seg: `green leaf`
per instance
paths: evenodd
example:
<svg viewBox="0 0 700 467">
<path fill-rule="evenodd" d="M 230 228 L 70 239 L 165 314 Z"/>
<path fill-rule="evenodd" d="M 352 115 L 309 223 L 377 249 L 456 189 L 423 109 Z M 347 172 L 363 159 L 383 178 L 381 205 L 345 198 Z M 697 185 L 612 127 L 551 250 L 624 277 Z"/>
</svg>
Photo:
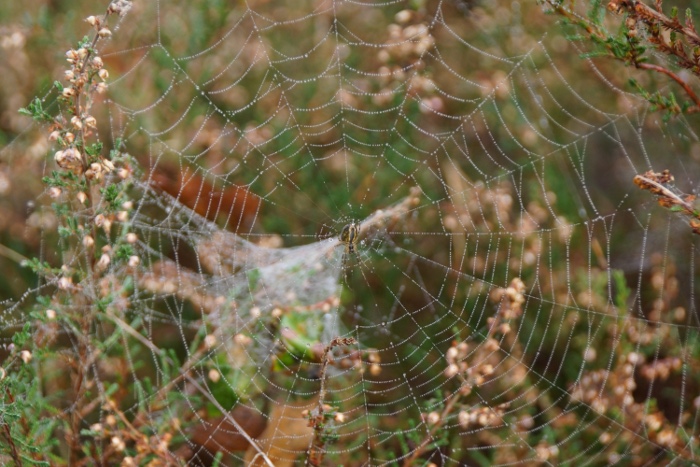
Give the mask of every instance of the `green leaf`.
<svg viewBox="0 0 700 467">
<path fill-rule="evenodd" d="M 44 122 L 53 122 L 53 117 L 45 111 L 44 112 L 42 101 L 37 97 L 25 108 L 20 108 L 19 111 L 20 114 L 25 115 L 32 117 L 35 121 Z"/>
</svg>

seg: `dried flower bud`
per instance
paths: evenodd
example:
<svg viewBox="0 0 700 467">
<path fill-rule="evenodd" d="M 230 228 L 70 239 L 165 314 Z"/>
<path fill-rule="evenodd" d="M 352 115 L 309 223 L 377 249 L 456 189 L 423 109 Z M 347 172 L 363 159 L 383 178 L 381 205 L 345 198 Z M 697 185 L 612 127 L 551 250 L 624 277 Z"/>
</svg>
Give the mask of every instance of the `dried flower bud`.
<svg viewBox="0 0 700 467">
<path fill-rule="evenodd" d="M 394 18 L 395 20 L 398 24 L 404 24 L 410 21 L 414 13 L 410 10 L 402 10 L 396 14 Z"/>
<path fill-rule="evenodd" d="M 447 378 L 451 378 L 459 373 L 459 369 L 457 365 L 455 364 L 451 364 L 445 369 L 444 374 Z"/>
<path fill-rule="evenodd" d="M 381 366 L 378 364 L 371 364 L 370 367 L 370 374 L 373 376 L 378 376 L 381 372 Z"/>
<path fill-rule="evenodd" d="M 69 86 L 70 87 L 65 87 L 62 92 L 62 96 L 66 98 L 68 98 L 73 96 L 77 93 L 76 92 L 74 88 Z"/>
<path fill-rule="evenodd" d="M 126 202 L 122 203 L 122 208 L 126 210 L 130 210 L 133 209 L 133 202 L 131 201 L 124 201 Z"/>
<path fill-rule="evenodd" d="M 56 199 L 57 198 L 61 195 L 62 191 L 59 187 L 50 187 L 48 190 L 48 194 L 52 199 Z"/>
<path fill-rule="evenodd" d="M 117 175 L 118 175 L 120 179 L 124 180 L 128 178 L 129 176 L 129 171 L 125 168 L 121 168 L 117 171 Z"/>
<path fill-rule="evenodd" d="M 84 20 L 87 22 L 92 26 L 95 26 L 99 24 L 99 19 L 96 17 L 91 15 Z"/>
<path fill-rule="evenodd" d="M 106 234 L 109 235 L 111 230 L 112 222 L 110 219 L 105 219 L 102 226 L 103 229 Z"/>
<path fill-rule="evenodd" d="M 111 261 L 110 257 L 107 253 L 103 254 L 102 255 L 96 264 L 96 268 L 99 270 L 105 270 L 109 265 Z"/>
<path fill-rule="evenodd" d="M 428 424 L 433 425 L 437 424 L 440 420 L 440 416 L 438 412 L 432 411 L 434 412 L 431 412 L 427 415 L 426 420 Z"/>
<path fill-rule="evenodd" d="M 237 344 L 245 346 L 251 343 L 252 339 L 248 336 L 244 334 L 239 333 L 235 335 L 233 339 Z"/>
<path fill-rule="evenodd" d="M 261 315 L 261 311 L 260 307 L 255 306 L 250 309 L 250 315 L 252 319 L 258 319 Z"/>
<path fill-rule="evenodd" d="M 103 81 L 106 81 L 109 77 L 109 72 L 105 69 L 103 68 L 99 70 L 98 75 Z"/>
<path fill-rule="evenodd" d="M 471 419 L 469 412 L 465 411 L 466 410 L 461 410 L 458 415 L 458 422 L 461 428 L 465 429 L 469 427 L 470 421 L 470 417 Z"/>
<path fill-rule="evenodd" d="M 135 233 L 131 232 L 130 232 L 126 234 L 126 241 L 131 244 L 136 243 L 136 242 L 138 239 L 137 235 Z"/>
<path fill-rule="evenodd" d="M 62 151 L 55 152 L 54 158 L 58 166 L 65 169 L 74 171 L 77 170 L 82 169 L 82 157 L 80 153 L 77 149 L 73 148 L 69 148 Z"/>
<path fill-rule="evenodd" d="M 85 121 L 85 125 L 90 128 L 95 128 L 96 126 L 96 119 L 92 116 L 87 116 L 84 121 Z"/>
<path fill-rule="evenodd" d="M 205 338 L 204 340 L 204 344 L 207 349 L 213 349 L 217 342 L 216 336 L 212 334 L 208 334 Z"/>
<path fill-rule="evenodd" d="M 103 214 L 99 214 L 95 216 L 94 222 L 97 227 L 101 227 L 103 224 L 106 218 L 105 217 Z"/>
<path fill-rule="evenodd" d="M 93 66 L 93 67 L 98 68 L 98 69 L 103 67 L 104 65 L 103 60 L 98 56 L 94 56 L 91 61 Z"/>
<path fill-rule="evenodd" d="M 335 421 L 339 423 L 343 423 L 346 419 L 345 413 L 339 412 L 335 414 Z"/>
<path fill-rule="evenodd" d="M 219 372 L 215 369 L 211 369 L 208 373 L 208 378 L 214 383 L 218 382 L 219 381 L 221 376 Z"/>
<path fill-rule="evenodd" d="M 95 243 L 93 238 L 89 235 L 87 235 L 83 237 L 82 242 L 83 246 L 87 248 L 90 248 L 95 245 L 93 244 Z"/>
<path fill-rule="evenodd" d="M 27 364 L 31 361 L 32 357 L 32 355 L 30 351 L 26 350 L 22 350 L 20 353 L 20 357 L 25 364 Z"/>
<path fill-rule="evenodd" d="M 80 59 L 84 59 L 87 55 L 87 51 L 86 49 L 81 47 L 76 51 L 77 55 Z"/>
<path fill-rule="evenodd" d="M 634 365 L 639 364 L 637 363 L 642 363 L 644 359 L 642 355 L 638 353 L 632 352 L 630 352 L 627 356 L 627 358 L 628 362 Z"/>
<path fill-rule="evenodd" d="M 64 77 L 67 81 L 71 81 L 75 79 L 75 73 L 71 70 L 65 70 L 64 73 Z"/>
<path fill-rule="evenodd" d="M 71 119 L 71 123 L 76 130 L 78 130 L 82 129 L 83 125 L 81 119 L 77 116 L 73 116 Z"/>
<path fill-rule="evenodd" d="M 95 86 L 95 88 L 96 92 L 99 94 L 104 94 L 107 90 L 107 84 L 103 82 L 99 83 Z"/>
<path fill-rule="evenodd" d="M 128 211 L 119 211 L 116 216 L 117 220 L 120 222 L 126 222 L 128 219 Z"/>
<path fill-rule="evenodd" d="M 72 280 L 70 277 L 66 277 L 64 276 L 59 279 L 57 284 L 59 289 L 63 290 L 67 290 L 71 288 L 72 288 Z"/>
<path fill-rule="evenodd" d="M 48 138 L 49 142 L 53 142 L 57 141 L 60 136 L 60 132 L 57 130 L 55 130 L 51 132 Z"/>
<path fill-rule="evenodd" d="M 104 27 L 98 31 L 98 36 L 102 38 L 106 38 L 111 36 L 112 33 L 111 32 L 108 28 Z"/>
<path fill-rule="evenodd" d="M 117 421 L 116 417 L 114 415 L 110 414 L 105 418 L 105 422 L 108 426 L 113 427 L 116 425 Z M 108 410 L 109 410 L 109 408 L 105 409 Z"/>
<path fill-rule="evenodd" d="M 71 132 L 66 132 L 64 136 L 64 140 L 69 144 L 72 144 L 75 139 L 75 135 Z"/>
<path fill-rule="evenodd" d="M 137 267 L 140 263 L 140 259 L 138 256 L 134 255 L 133 255 L 129 257 L 128 264 L 129 267 L 133 268 Z"/>
<path fill-rule="evenodd" d="M 107 159 L 102 159 L 102 163 L 105 168 L 106 168 L 108 172 L 115 170 L 115 167 L 111 160 Z"/>
<path fill-rule="evenodd" d="M 77 193 L 76 197 L 81 204 L 85 204 L 87 197 L 86 193 L 81 191 Z"/>
<path fill-rule="evenodd" d="M 111 439 L 111 444 L 114 449 L 118 452 L 121 452 L 125 450 L 126 446 L 124 442 L 121 438 L 117 436 L 113 436 Z"/>
<path fill-rule="evenodd" d="M 446 359 L 448 362 L 452 362 L 457 358 L 458 354 L 457 348 L 453 346 L 448 349 L 446 353 Z"/>
<path fill-rule="evenodd" d="M 52 309 L 47 309 L 46 311 L 46 315 L 49 320 L 52 320 L 56 318 L 56 311 Z"/>
</svg>

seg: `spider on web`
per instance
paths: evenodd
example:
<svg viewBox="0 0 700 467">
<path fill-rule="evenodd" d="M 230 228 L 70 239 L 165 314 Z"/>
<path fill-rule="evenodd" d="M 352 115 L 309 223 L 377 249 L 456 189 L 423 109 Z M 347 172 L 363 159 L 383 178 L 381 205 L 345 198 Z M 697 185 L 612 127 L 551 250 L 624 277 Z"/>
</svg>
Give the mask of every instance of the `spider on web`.
<svg viewBox="0 0 700 467">
<path fill-rule="evenodd" d="M 350 222 L 352 223 L 345 225 L 341 232 L 340 237 L 340 241 L 345 245 L 346 249 L 346 255 L 355 253 L 356 246 L 358 242 L 359 238 L 360 228 L 358 224 L 354 222 Z"/>
<path fill-rule="evenodd" d="M 343 269 L 345 272 L 345 282 L 348 283 L 347 271 L 349 259 L 357 254 L 356 248 L 359 240 L 360 232 L 360 225 L 354 221 L 344 226 L 339 237 L 340 242 L 345 245 L 345 253 L 343 257 Z"/>
</svg>

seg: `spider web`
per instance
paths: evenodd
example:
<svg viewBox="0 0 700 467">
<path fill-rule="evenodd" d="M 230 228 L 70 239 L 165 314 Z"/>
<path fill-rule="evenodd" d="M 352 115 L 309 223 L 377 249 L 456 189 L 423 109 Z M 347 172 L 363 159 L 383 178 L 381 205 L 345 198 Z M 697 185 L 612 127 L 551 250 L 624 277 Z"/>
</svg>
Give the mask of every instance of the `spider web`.
<svg viewBox="0 0 700 467">
<path fill-rule="evenodd" d="M 127 374 L 135 385 L 146 388 L 137 403 L 122 399 L 124 414 L 134 417 L 145 405 L 153 435 L 176 457 L 206 463 L 220 451 L 222 465 L 264 465 L 265 456 L 275 465 L 304 464 L 322 451 L 323 462 L 350 465 L 497 465 L 523 463 L 646 464 L 695 461 L 698 408 L 695 240 L 684 218 L 663 208 L 632 183 L 635 175 L 669 168 L 682 192 L 694 191 L 698 142 L 692 123 L 680 117 L 666 122 L 628 89 L 618 67 L 579 57 L 580 51 L 536 5 L 494 1 L 473 2 L 241 2 L 233 3 L 138 2 L 100 52 L 112 76 L 99 138 L 130 153 L 135 182 L 130 223 L 141 263 L 136 270 L 115 266 L 108 271 L 114 293 L 128 277 L 134 289 L 110 312 L 130 329 L 142 350 L 126 352 Z M 4 330 L 23 325 L 21 301 L 8 302 Z M 354 248 L 338 236 L 353 221 L 360 231 Z M 236 436 L 232 418 L 256 440 L 257 450 Z M 308 419 L 320 413 L 325 424 L 315 432 Z M 336 337 L 347 341 L 327 349 Z"/>
</svg>

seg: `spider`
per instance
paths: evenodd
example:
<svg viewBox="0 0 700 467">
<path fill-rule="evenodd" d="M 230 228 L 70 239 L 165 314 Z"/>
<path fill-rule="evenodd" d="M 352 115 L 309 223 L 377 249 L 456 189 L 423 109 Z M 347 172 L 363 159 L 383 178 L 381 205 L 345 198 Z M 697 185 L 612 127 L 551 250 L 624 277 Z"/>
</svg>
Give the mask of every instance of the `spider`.
<svg viewBox="0 0 700 467">
<path fill-rule="evenodd" d="M 359 238 L 360 228 L 357 223 L 352 222 L 352 223 L 345 225 L 341 232 L 340 237 L 340 241 L 345 244 L 346 248 L 346 254 L 355 253 L 355 248 L 358 242 Z"/>
</svg>

